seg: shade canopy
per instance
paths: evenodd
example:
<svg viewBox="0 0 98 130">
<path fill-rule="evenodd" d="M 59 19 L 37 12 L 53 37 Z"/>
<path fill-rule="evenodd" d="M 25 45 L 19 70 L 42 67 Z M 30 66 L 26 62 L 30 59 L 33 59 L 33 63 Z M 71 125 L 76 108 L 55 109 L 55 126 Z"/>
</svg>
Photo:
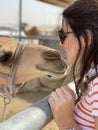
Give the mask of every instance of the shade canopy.
<svg viewBox="0 0 98 130">
<path fill-rule="evenodd" d="M 38 0 L 44 2 L 58 6 L 65 7 L 74 2 L 76 0 Z"/>
</svg>

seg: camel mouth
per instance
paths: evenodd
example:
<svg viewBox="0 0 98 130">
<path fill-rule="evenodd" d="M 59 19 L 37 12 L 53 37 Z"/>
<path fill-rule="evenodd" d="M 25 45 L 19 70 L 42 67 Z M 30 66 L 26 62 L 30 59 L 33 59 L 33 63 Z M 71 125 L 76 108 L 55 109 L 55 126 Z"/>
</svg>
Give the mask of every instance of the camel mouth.
<svg viewBox="0 0 98 130">
<path fill-rule="evenodd" d="M 38 70 L 46 72 L 48 74 L 53 76 L 54 74 L 56 76 L 63 75 L 67 69 L 67 66 L 65 71 L 65 69 L 58 71 L 60 70 L 53 70 L 45 68 L 44 68 L 41 66 L 37 65 L 36 67 Z"/>
</svg>

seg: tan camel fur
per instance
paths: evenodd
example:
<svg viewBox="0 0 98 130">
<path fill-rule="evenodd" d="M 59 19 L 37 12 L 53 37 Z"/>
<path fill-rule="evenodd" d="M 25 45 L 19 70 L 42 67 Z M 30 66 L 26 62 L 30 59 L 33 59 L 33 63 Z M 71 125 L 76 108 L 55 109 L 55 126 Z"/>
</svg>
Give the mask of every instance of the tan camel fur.
<svg viewBox="0 0 98 130">
<path fill-rule="evenodd" d="M 73 73 L 73 67 L 70 65 L 69 67 L 66 61 L 57 50 L 49 48 L 44 46 L 38 45 L 36 45 L 32 43 L 28 43 L 25 47 L 20 61 L 19 66 L 15 75 L 15 78 L 13 84 L 19 84 L 23 82 L 27 82 L 20 91 L 26 91 L 30 90 L 30 91 L 38 88 L 39 89 L 44 87 L 49 88 L 52 90 L 56 89 L 56 88 L 68 83 L 73 80 L 72 71 Z M 14 53 L 17 47 L 20 43 L 17 41 L 9 37 L 0 37 L 0 72 L 4 73 L 9 74 L 11 66 L 14 60 L 13 55 L 14 57 Z M 7 81 L 7 80 L 0 77 L 0 86 L 6 86 L 8 82 Z M 79 73 L 79 66 L 77 66 L 76 75 L 80 74 Z M 26 81 L 30 81 L 28 82 Z"/>
<path fill-rule="evenodd" d="M 69 70 L 66 70 L 66 74 L 65 75 L 54 77 L 56 76 L 51 75 L 47 75 L 43 77 L 39 78 L 36 78 L 30 81 L 25 83 L 23 86 L 19 91 L 20 92 L 34 91 L 38 91 L 38 90 L 42 91 L 46 91 L 50 92 L 56 89 L 57 88 L 61 87 L 62 86 L 67 85 L 71 82 L 73 81 L 73 67 L 71 64 L 69 67 Z M 77 65 L 76 70 L 76 72 L 75 72 L 78 79 L 79 75 L 80 65 Z M 71 87 L 73 87 L 74 83 L 73 82 Z M 74 90 L 76 89 L 74 88 L 73 88 Z"/>
</svg>

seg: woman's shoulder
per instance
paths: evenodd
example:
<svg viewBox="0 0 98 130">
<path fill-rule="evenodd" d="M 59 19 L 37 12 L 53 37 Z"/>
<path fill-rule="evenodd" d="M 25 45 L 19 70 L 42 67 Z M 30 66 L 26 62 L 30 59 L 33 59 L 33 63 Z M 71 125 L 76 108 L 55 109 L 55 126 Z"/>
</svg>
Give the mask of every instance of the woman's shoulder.
<svg viewBox="0 0 98 130">
<path fill-rule="evenodd" d="M 98 75 L 97 77 L 93 79 L 91 83 L 92 85 L 92 89 L 98 89 Z"/>
<path fill-rule="evenodd" d="M 92 68 L 88 71 L 87 76 L 92 79 L 92 81 L 91 79 L 92 83 L 97 83 L 98 81 L 98 67 L 94 68 Z"/>
<path fill-rule="evenodd" d="M 98 92 L 98 73 L 96 68 L 92 68 L 92 70 L 91 68 L 87 74 L 89 78 L 90 79 L 91 79 L 90 83 L 88 85 L 89 89 L 95 91 L 97 90 Z"/>
</svg>

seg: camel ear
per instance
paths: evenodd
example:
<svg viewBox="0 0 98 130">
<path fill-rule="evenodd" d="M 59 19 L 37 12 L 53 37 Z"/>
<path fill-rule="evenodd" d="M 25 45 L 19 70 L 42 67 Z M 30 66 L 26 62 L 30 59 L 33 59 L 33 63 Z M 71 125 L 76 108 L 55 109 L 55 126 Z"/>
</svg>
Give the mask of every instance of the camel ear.
<svg viewBox="0 0 98 130">
<path fill-rule="evenodd" d="M 9 63 L 11 59 L 12 55 L 12 52 L 11 51 L 5 52 L 6 51 L 1 51 L 0 54 L 0 63 L 4 64 L 5 65 Z"/>
</svg>

